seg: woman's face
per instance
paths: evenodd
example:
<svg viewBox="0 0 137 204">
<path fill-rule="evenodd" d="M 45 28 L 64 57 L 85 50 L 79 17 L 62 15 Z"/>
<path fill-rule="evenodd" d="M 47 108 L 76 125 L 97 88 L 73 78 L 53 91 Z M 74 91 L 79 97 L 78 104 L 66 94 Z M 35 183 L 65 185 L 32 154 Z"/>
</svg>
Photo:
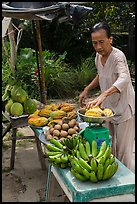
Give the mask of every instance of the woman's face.
<svg viewBox="0 0 137 204">
<path fill-rule="evenodd" d="M 94 48 L 96 51 L 97 52 L 101 55 L 104 56 L 108 56 L 111 51 L 112 36 L 108 38 L 105 30 L 103 29 L 101 29 L 97 31 L 92 33 L 91 36 L 92 44 Z"/>
</svg>

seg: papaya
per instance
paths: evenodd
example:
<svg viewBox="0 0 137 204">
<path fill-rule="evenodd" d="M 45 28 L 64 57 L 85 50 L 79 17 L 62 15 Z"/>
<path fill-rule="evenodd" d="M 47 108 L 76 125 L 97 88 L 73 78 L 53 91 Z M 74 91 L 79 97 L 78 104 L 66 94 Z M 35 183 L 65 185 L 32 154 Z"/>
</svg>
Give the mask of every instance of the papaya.
<svg viewBox="0 0 137 204">
<path fill-rule="evenodd" d="M 48 123 L 48 119 L 44 117 L 36 116 L 37 117 L 32 117 L 28 119 L 28 123 L 31 125 L 38 126 L 36 127 L 41 127 L 47 124 Z"/>
</svg>

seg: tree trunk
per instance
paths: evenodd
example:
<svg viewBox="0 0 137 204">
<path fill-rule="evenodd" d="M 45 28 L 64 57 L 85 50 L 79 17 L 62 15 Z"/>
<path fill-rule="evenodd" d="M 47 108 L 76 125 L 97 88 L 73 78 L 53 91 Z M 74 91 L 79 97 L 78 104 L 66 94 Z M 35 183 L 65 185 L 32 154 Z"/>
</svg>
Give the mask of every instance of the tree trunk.
<svg viewBox="0 0 137 204">
<path fill-rule="evenodd" d="M 10 42 L 10 46 L 11 54 L 10 52 L 11 56 L 10 59 L 11 65 L 10 63 L 12 73 L 15 78 L 15 68 L 17 57 L 16 48 L 16 44 L 14 35 L 12 23 L 10 23 L 8 30 L 9 36 L 8 34 Z"/>
</svg>

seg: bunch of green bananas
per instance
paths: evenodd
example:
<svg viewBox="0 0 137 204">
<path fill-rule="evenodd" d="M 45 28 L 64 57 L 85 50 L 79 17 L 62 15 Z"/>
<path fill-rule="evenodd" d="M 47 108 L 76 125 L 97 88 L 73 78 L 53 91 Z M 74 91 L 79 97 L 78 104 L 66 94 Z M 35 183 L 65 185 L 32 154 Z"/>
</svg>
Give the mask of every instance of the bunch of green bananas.
<svg viewBox="0 0 137 204">
<path fill-rule="evenodd" d="M 69 142 L 66 138 L 66 141 L 61 142 L 53 138 L 50 139 L 50 143 L 46 144 L 47 151 L 46 151 L 45 155 L 54 166 L 58 166 L 62 168 L 65 168 L 70 166 L 69 157 L 71 153 L 71 148 L 72 150 L 73 146 L 72 140 L 69 139 Z"/>
<path fill-rule="evenodd" d="M 115 160 L 115 156 L 112 153 L 112 149 L 110 145 L 107 146 L 105 141 L 101 143 L 100 149 L 98 149 L 98 146 L 96 140 L 93 140 L 91 144 L 84 138 L 81 136 L 76 135 L 69 139 L 65 137 L 64 141 L 59 141 L 55 139 L 54 138 L 50 139 L 50 144 L 46 144 L 46 147 L 48 151 L 46 151 L 46 156 L 49 160 L 54 166 L 58 166 L 62 168 L 66 168 L 70 166 L 72 174 L 78 179 L 82 181 L 91 180 L 89 181 L 96 182 L 106 180 L 112 177 L 116 172 L 118 168 L 118 164 Z"/>
<path fill-rule="evenodd" d="M 110 145 L 106 146 L 106 141 L 102 142 L 100 149 L 98 150 L 97 142 L 94 140 L 93 139 L 91 146 L 88 141 L 82 142 L 82 140 L 81 140 L 78 145 L 78 149 L 76 151 L 76 155 L 70 157 L 71 167 L 71 171 L 74 176 L 78 179 L 82 181 L 91 180 L 89 181 L 96 182 L 109 179 L 110 178 L 115 174 L 118 168 L 118 164 L 115 160 L 115 158 L 113 154 L 112 155 L 112 150 Z"/>
<path fill-rule="evenodd" d="M 55 166 L 60 166 L 62 168 L 70 167 L 71 165 L 70 161 L 70 157 L 75 155 L 76 151 L 76 149 L 77 145 L 80 140 L 81 136 L 80 136 L 75 135 L 70 138 L 66 138 L 62 141 L 57 140 L 53 138 L 49 139 L 50 143 L 46 144 L 46 146 L 47 150 L 45 154 L 49 161 L 50 162 Z"/>
</svg>

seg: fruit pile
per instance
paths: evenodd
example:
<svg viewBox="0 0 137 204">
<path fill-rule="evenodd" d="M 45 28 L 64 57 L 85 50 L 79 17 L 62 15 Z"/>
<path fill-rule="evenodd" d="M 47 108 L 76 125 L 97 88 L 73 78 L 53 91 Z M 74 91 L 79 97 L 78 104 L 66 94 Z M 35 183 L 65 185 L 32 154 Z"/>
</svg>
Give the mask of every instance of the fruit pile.
<svg viewBox="0 0 137 204">
<path fill-rule="evenodd" d="M 99 117 L 106 116 L 109 117 L 107 116 L 112 116 L 113 114 L 112 110 L 110 108 L 106 108 L 102 109 L 98 106 L 96 107 L 93 106 L 91 109 L 86 110 L 85 115 L 86 116 Z"/>
<path fill-rule="evenodd" d="M 91 144 L 84 138 L 81 136 L 76 135 L 70 138 L 71 139 L 66 138 L 62 141 L 58 141 L 54 138 L 50 139 L 50 143 L 46 144 L 47 151 L 46 152 L 46 156 L 49 160 L 54 166 L 58 166 L 62 168 L 65 168 L 70 167 L 71 173 L 78 179 L 82 181 L 86 181 L 88 180 L 92 182 L 96 182 L 106 180 L 111 178 L 116 172 L 118 168 L 118 164 L 115 160 L 115 156 L 112 154 L 112 150 L 110 145 L 106 146 L 106 141 L 103 141 L 100 147 L 100 149 L 98 149 L 97 143 L 94 139 Z"/>
<path fill-rule="evenodd" d="M 30 98 L 25 90 L 20 86 L 16 84 L 16 85 L 11 86 L 9 85 L 6 87 L 4 95 L 2 97 L 2 101 L 6 102 L 5 105 L 5 110 L 12 116 L 20 116 L 24 114 L 31 114 L 36 110 L 37 106 L 34 100 Z"/>
<path fill-rule="evenodd" d="M 45 105 L 45 107 L 40 110 L 37 109 L 35 112 L 28 117 L 28 123 L 31 125 L 38 127 L 38 126 L 41 127 L 45 125 L 48 125 L 49 127 L 53 124 L 55 124 L 59 122 L 62 122 L 62 119 L 65 117 L 70 120 L 72 119 L 76 119 L 77 115 L 77 111 L 76 113 L 74 106 L 72 104 L 64 102 L 64 103 L 57 104 L 53 103 L 49 104 L 50 105 Z"/>
<path fill-rule="evenodd" d="M 80 130 L 79 123 L 75 120 L 77 119 L 70 119 L 72 120 L 68 119 L 70 118 L 64 117 L 62 120 L 56 123 L 52 123 L 49 128 L 44 134 L 45 134 L 45 138 L 48 140 L 51 140 L 49 139 L 54 138 L 58 140 L 64 140 L 65 137 L 70 138 L 76 134 L 78 134 L 78 133 Z"/>
</svg>

